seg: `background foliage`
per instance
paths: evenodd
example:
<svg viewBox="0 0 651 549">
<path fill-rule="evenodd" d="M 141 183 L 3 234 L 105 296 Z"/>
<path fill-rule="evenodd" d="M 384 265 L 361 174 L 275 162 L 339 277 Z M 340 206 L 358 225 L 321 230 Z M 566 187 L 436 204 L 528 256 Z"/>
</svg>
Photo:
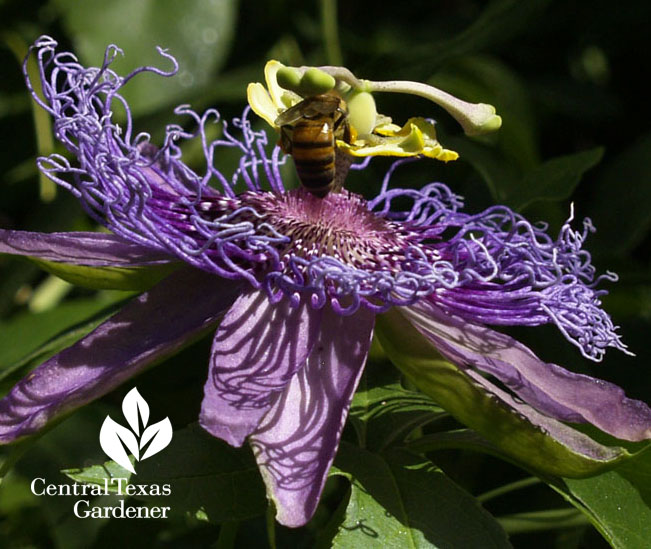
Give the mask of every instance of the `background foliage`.
<svg viewBox="0 0 651 549">
<path fill-rule="evenodd" d="M 291 1 L 175 0 L 0 0 L 0 136 L 0 227 L 49 231 L 90 229 L 91 224 L 72 197 L 38 177 L 34 157 L 55 150 L 46 116 L 34 114 L 17 63 L 35 37 L 47 32 L 87 64 L 99 65 L 106 44 L 117 43 L 126 53 L 115 69 L 122 71 L 144 64 L 162 65 L 154 46 L 165 46 L 181 63 L 180 75 L 163 83 L 151 75 L 136 80 L 127 91 L 139 128 L 160 136 L 175 104 L 190 103 L 196 110 L 216 105 L 227 119 L 242 112 L 247 82 L 261 80 L 264 61 L 274 57 L 288 64 L 345 64 L 359 76 L 374 79 L 405 79 L 431 82 L 468 100 L 493 103 L 505 122 L 499 134 L 469 141 L 447 115 L 425 101 L 379 96 L 380 110 L 400 122 L 415 114 L 436 117 L 442 143 L 462 154 L 455 164 L 420 162 L 402 170 L 395 184 L 418 187 L 439 179 L 467 198 L 468 211 L 478 211 L 498 201 L 559 229 L 574 201 L 577 218 L 591 217 L 599 231 L 587 242 L 599 270 L 614 269 L 621 278 L 604 301 L 636 359 L 612 351 L 600 365 L 589 364 L 552 328 L 511 330 L 547 360 L 612 381 L 626 388 L 628 395 L 651 402 L 648 337 L 651 327 L 651 298 L 648 231 L 651 220 L 651 108 L 642 78 L 651 54 L 647 28 L 651 5 L 643 0 L 626 2 L 626 9 L 613 9 L 612 3 L 547 0 L 454 0 L 383 5 L 365 0 L 344 3 Z M 129 385 L 78 412 L 30 445 L 0 486 L 0 547 L 108 547 L 125 542 L 142 547 L 267 546 L 269 535 L 281 547 L 337 546 L 508 547 L 504 529 L 515 547 L 607 547 L 642 547 L 651 536 L 651 465 L 648 457 L 590 480 L 555 483 L 556 492 L 513 465 L 474 450 L 472 444 L 444 445 L 420 458 L 400 448 L 406 435 L 459 428 L 426 398 L 400 385 L 398 375 L 379 350 L 373 355 L 321 505 L 313 521 L 302 529 L 267 532 L 266 506 L 259 477 L 248 450 L 233 451 L 196 428 L 210 341 L 201 341 L 136 380 L 151 409 L 170 416 L 176 431 L 173 446 L 138 477 L 173 483 L 175 515 L 168 521 L 75 520 L 66 498 L 35 498 L 28 485 L 36 475 L 61 484 L 63 468 L 87 479 L 105 470 L 78 471 L 104 459 L 96 438 L 104 415 L 116 411 Z M 43 273 L 32 263 L 1 257 L 0 268 L 0 384 L 5 392 L 23 373 L 84 334 L 129 296 L 122 292 L 80 290 Z M 350 189 L 373 197 L 389 164 L 381 159 L 349 177 Z M 13 462 L 23 448 L 3 449 L 5 463 Z M 375 515 L 381 517 L 379 532 L 364 523 Z"/>
</svg>

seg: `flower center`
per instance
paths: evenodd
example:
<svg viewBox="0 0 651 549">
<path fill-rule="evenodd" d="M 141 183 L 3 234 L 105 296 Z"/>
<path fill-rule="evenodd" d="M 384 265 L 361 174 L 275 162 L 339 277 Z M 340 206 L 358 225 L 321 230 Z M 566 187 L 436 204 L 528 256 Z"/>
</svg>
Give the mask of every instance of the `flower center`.
<svg viewBox="0 0 651 549">
<path fill-rule="evenodd" d="M 323 198 L 318 198 L 301 188 L 283 194 L 263 193 L 245 193 L 238 197 L 243 203 L 253 207 L 262 214 L 265 221 L 291 240 L 282 251 L 282 255 L 291 255 L 309 259 L 322 256 L 328 256 L 358 268 L 391 268 L 404 258 L 404 251 L 415 239 L 413 234 L 406 230 L 404 225 L 400 225 L 382 218 L 370 211 L 362 198 L 349 192 L 331 193 Z"/>
</svg>

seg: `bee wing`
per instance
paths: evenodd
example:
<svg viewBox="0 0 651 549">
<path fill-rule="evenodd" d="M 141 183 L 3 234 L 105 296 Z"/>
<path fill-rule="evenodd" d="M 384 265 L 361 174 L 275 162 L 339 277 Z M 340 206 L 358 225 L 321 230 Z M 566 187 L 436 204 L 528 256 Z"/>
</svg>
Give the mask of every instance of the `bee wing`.
<svg viewBox="0 0 651 549">
<path fill-rule="evenodd" d="M 301 101 L 301 102 L 291 107 L 284 111 L 276 118 L 275 123 L 277 126 L 281 126 L 290 125 L 296 122 L 305 116 L 304 111 L 304 105 L 305 101 Z"/>
<path fill-rule="evenodd" d="M 338 97 L 330 95 L 320 95 L 307 98 L 283 112 L 276 118 L 275 123 L 278 126 L 290 125 L 302 118 L 312 118 L 323 115 L 328 115 L 334 113 L 339 107 L 341 101 Z"/>
</svg>

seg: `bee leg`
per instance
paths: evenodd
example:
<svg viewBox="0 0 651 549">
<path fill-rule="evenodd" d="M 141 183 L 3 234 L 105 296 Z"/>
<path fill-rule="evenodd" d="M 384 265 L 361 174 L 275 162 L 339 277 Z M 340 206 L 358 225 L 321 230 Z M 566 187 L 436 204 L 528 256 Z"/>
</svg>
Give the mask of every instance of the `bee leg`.
<svg viewBox="0 0 651 549">
<path fill-rule="evenodd" d="M 334 123 L 333 126 L 333 131 L 337 132 L 346 121 L 347 117 L 347 112 L 340 107 L 335 111 Z"/>
<path fill-rule="evenodd" d="M 345 152 L 337 149 L 335 152 L 335 177 L 332 192 L 339 192 L 343 187 L 350 167 L 353 161 L 353 157 Z"/>
<path fill-rule="evenodd" d="M 350 124 L 346 116 L 342 116 L 335 122 L 334 127 L 337 137 L 341 137 L 345 142 L 351 144 L 355 141 L 357 137 L 357 133 L 353 127 Z"/>
<path fill-rule="evenodd" d="M 357 132 L 353 126 L 346 120 L 344 128 L 344 141 L 350 144 L 354 143 L 357 139 Z"/>
<path fill-rule="evenodd" d="M 287 154 L 291 154 L 292 150 L 292 126 L 281 126 L 280 130 L 280 134 L 279 145 L 283 152 Z"/>
</svg>

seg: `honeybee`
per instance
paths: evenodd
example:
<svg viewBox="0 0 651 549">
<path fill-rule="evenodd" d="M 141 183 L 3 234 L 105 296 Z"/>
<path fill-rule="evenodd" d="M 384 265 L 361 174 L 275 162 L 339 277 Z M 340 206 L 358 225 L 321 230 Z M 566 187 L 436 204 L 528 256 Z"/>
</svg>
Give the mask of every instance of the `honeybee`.
<svg viewBox="0 0 651 549">
<path fill-rule="evenodd" d="M 308 97 L 280 114 L 274 122 L 281 128 L 280 145 L 284 152 L 292 155 L 300 182 L 312 194 L 322 198 L 337 187 L 336 176 L 336 161 L 335 136 L 351 141 L 350 130 L 346 120 L 345 102 L 339 97 L 328 93 Z"/>
</svg>

